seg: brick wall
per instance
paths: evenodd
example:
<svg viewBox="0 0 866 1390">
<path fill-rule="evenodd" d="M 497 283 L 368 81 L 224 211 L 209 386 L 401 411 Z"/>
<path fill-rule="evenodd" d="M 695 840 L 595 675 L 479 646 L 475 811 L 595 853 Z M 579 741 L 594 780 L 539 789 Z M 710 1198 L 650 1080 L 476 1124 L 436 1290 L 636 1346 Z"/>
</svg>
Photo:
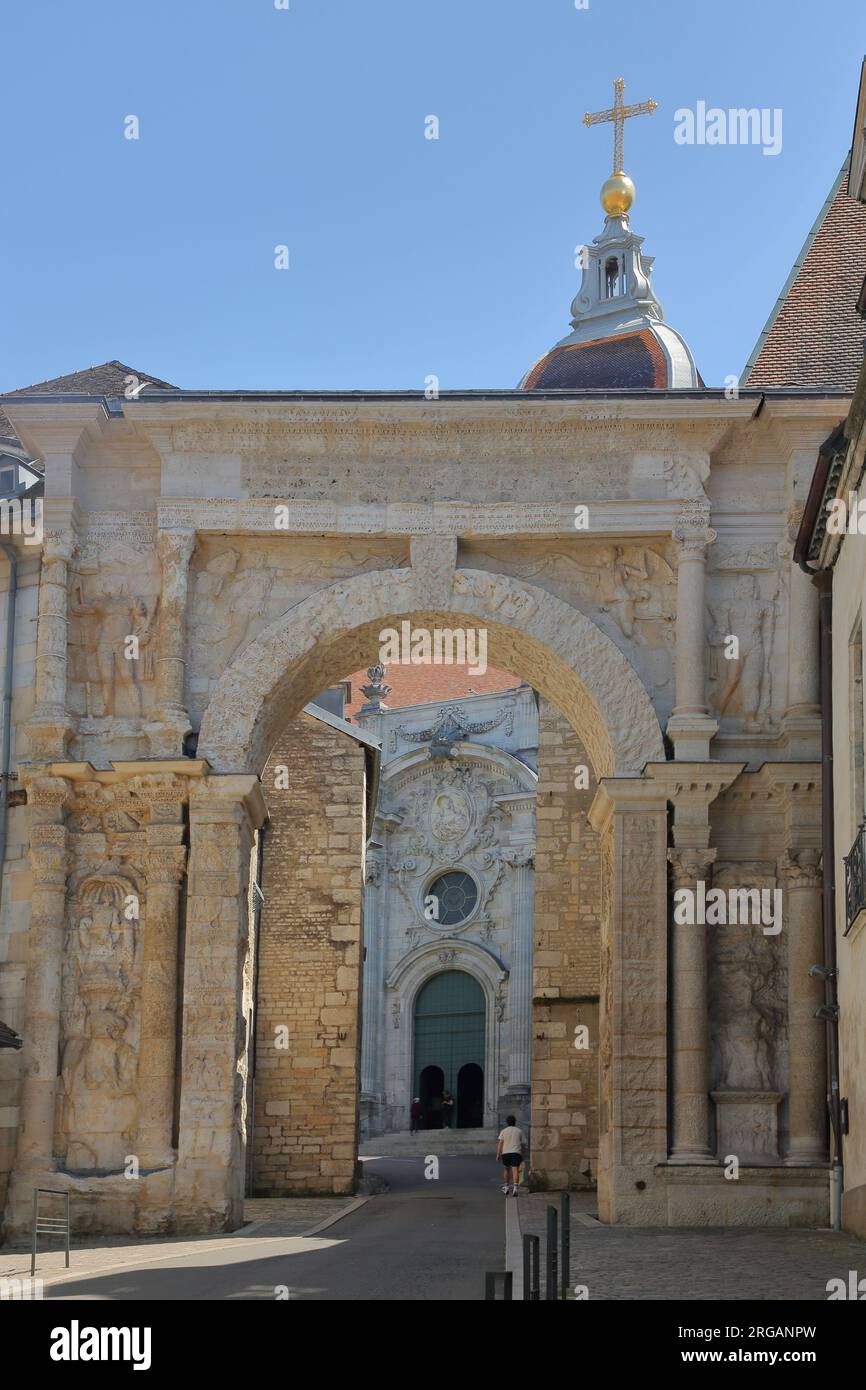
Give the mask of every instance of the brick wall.
<svg viewBox="0 0 866 1390">
<path fill-rule="evenodd" d="M 555 708 L 542 699 L 539 710 L 539 775 L 536 820 L 536 878 L 532 1087 L 532 1166 L 534 1186 L 545 1187 L 584 1186 L 595 1179 L 598 1141 L 598 1008 L 600 957 L 601 869 L 598 838 L 586 822 L 586 816 L 597 786 L 586 751 L 572 729 Z M 575 1027 L 588 1026 L 589 1049 L 575 1049 Z M 575 768 L 588 768 L 588 789 L 575 789 Z"/>
<path fill-rule="evenodd" d="M 253 1152 L 251 1162 L 251 1184 L 254 1195 L 347 1192 L 354 1190 L 357 1148 L 364 842 L 365 838 L 365 758 L 363 750 L 348 736 L 302 713 L 288 727 L 270 757 L 262 778 L 271 816 L 265 838 L 262 883 L 265 899 L 259 928 Z M 289 767 L 289 789 L 274 787 L 278 768 Z"/>
</svg>

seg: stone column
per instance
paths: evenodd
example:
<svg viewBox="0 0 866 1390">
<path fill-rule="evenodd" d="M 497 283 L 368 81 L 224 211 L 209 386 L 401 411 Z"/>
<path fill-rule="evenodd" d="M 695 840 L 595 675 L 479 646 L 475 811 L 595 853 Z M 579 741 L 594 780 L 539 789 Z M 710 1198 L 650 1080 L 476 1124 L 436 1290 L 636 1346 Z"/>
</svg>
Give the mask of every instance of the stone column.
<svg viewBox="0 0 866 1390">
<path fill-rule="evenodd" d="M 249 947 L 249 887 L 254 834 L 267 816 L 259 780 L 250 774 L 204 777 L 190 791 L 190 850 L 187 906 L 182 1038 L 182 1074 L 176 1194 L 176 1221 L 178 1230 L 234 1230 L 242 1221 L 244 1186 L 243 1108 L 246 1082 L 246 1022 L 243 1012 L 244 973 Z"/>
<path fill-rule="evenodd" d="M 533 972 L 534 846 L 504 849 L 503 856 L 511 867 L 512 937 L 512 952 L 509 981 L 510 1041 L 509 1076 L 509 1091 L 527 1098 L 530 1090 L 531 1064 Z"/>
<path fill-rule="evenodd" d="M 185 705 L 185 660 L 187 629 L 186 616 L 190 560 L 196 540 L 194 531 L 160 529 L 157 538 L 157 547 L 161 563 L 161 594 L 155 660 L 156 698 L 157 706 L 153 723 L 148 726 L 151 754 L 157 757 L 178 757 L 182 752 L 182 742 L 191 725 Z"/>
<path fill-rule="evenodd" d="M 714 1162 L 709 1144 L 710 1116 L 708 960 L 707 926 L 702 923 L 678 923 L 672 912 L 670 929 L 671 977 L 672 1128 L 670 1160 L 678 1164 Z M 648 764 L 644 772 L 664 793 L 674 812 L 673 832 L 674 846 L 666 855 L 673 871 L 673 891 L 685 889 L 697 896 L 700 881 L 708 885 L 717 851 L 709 847 L 711 832 L 709 809 L 713 801 L 742 774 L 745 763 L 695 762 Z"/>
<path fill-rule="evenodd" d="M 646 1225 L 667 1224 L 667 1200 L 656 1173 L 667 1155 L 667 972 L 666 949 L 667 917 L 667 801 L 663 790 L 643 778 L 606 778 L 601 782 L 589 813 L 590 826 L 599 834 L 605 883 L 601 949 L 599 1128 L 599 1215 L 603 1221 Z"/>
<path fill-rule="evenodd" d="M 71 526 L 45 533 L 39 588 L 35 667 L 35 707 L 27 728 L 33 760 L 64 759 L 72 725 L 66 711 L 69 565 L 74 549 L 74 536 Z"/>
<path fill-rule="evenodd" d="M 813 721 L 820 718 L 820 666 L 818 654 L 818 593 L 811 579 L 792 560 L 790 570 L 787 707 L 784 716 L 807 716 Z"/>
<path fill-rule="evenodd" d="M 820 702 L 819 619 L 819 594 L 812 580 L 791 558 L 791 542 L 783 542 L 779 549 L 780 558 L 788 563 L 789 585 L 787 698 L 781 725 L 787 742 L 787 757 L 794 759 L 813 759 L 819 756 L 821 719 Z"/>
<path fill-rule="evenodd" d="M 363 971 L 362 1054 L 361 1092 L 363 1100 L 375 1105 L 381 1094 L 380 1071 L 381 1058 L 380 1023 L 384 983 L 382 976 L 382 936 L 380 914 L 381 895 L 380 888 L 383 871 L 382 847 L 377 845 L 366 861 L 364 909 L 364 938 L 365 954 Z"/>
<path fill-rule="evenodd" d="M 67 864 L 67 835 L 64 812 L 71 784 L 64 778 L 35 775 L 27 785 L 31 823 L 30 856 L 33 879 L 30 922 L 27 939 L 27 963 L 22 1056 L 23 1070 L 16 1172 L 43 1173 L 54 1170 L 54 1120 L 59 1061 L 61 985 L 64 941 Z"/>
<path fill-rule="evenodd" d="M 137 1150 L 142 1169 L 154 1169 L 174 1162 L 176 1155 L 172 1143 L 175 1091 L 179 917 L 179 899 L 186 863 L 184 812 L 184 791 L 170 780 L 147 777 L 132 779 L 132 788 L 150 803 L 150 816 L 146 831 L 147 888 L 143 948 L 141 1015 L 141 1039 L 138 1073 L 139 1120 Z"/>
<path fill-rule="evenodd" d="M 825 1041 L 825 1024 L 815 1017 L 815 1011 L 824 1001 L 824 981 L 809 975 L 810 967 L 823 959 L 822 888 L 819 851 L 815 849 L 786 850 L 779 867 L 786 897 L 788 965 L 788 1117 L 789 1139 L 785 1162 L 789 1165 L 826 1165 L 828 1160 Z"/>
<path fill-rule="evenodd" d="M 676 653 L 676 703 L 666 731 L 673 742 L 677 759 L 702 760 L 709 758 L 710 741 L 719 725 L 709 715 L 706 698 L 706 665 L 707 639 L 705 601 L 706 549 L 716 538 L 716 532 L 709 527 L 709 506 L 705 502 L 685 502 L 673 530 L 674 539 L 679 542 L 677 577 Z"/>
<path fill-rule="evenodd" d="M 672 971 L 672 1067 L 673 1113 L 671 1161 L 679 1163 L 705 1163 L 713 1160 L 709 1144 L 709 1104 L 708 969 L 707 928 L 705 924 L 692 923 L 678 924 L 674 919 L 671 934 Z M 667 855 L 673 871 L 673 890 L 687 889 L 696 894 L 699 880 L 708 885 L 716 851 L 712 849 L 670 849 Z"/>
</svg>

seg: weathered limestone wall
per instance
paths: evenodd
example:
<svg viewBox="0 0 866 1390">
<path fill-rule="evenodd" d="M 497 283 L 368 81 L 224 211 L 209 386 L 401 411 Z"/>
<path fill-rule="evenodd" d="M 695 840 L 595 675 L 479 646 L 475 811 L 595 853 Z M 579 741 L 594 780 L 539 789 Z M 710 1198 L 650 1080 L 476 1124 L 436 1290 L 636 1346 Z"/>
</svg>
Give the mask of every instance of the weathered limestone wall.
<svg viewBox="0 0 866 1390">
<path fill-rule="evenodd" d="M 363 749 L 342 733 L 302 713 L 287 728 L 268 760 L 263 780 L 271 818 L 266 831 L 262 883 L 265 898 L 259 929 L 258 991 L 252 1189 L 257 1196 L 290 1193 L 345 1193 L 354 1190 L 358 1131 L 363 878 L 365 831 L 365 757 Z M 278 771 L 288 767 L 288 788 L 274 786 Z"/>
<path fill-rule="evenodd" d="M 532 1171 L 539 1186 L 585 1186 L 595 1181 L 598 1154 L 599 982 L 600 961 L 601 861 L 598 836 L 585 819 L 597 787 L 586 751 L 571 727 L 550 703 L 541 699 L 539 711 L 539 776 L 537 802 L 536 875 L 532 1088 Z M 575 1029 L 585 1024 L 588 1030 L 588 1047 L 577 1049 Z M 587 787 L 578 791 L 575 781 L 577 768 L 587 769 Z"/>
<path fill-rule="evenodd" d="M 188 662 L 197 675 L 188 689 L 188 708 L 197 726 L 213 689 L 237 652 L 274 619 L 322 587 L 364 571 L 408 564 L 408 542 L 397 539 L 364 538 L 361 544 L 348 545 L 343 540 L 324 537 L 294 537 L 289 547 L 281 537 L 201 537 L 190 564 L 188 625 Z"/>
<path fill-rule="evenodd" d="M 578 729 L 603 783 L 595 794 L 592 827 L 603 837 L 599 1040 L 599 1209 L 603 1219 L 638 1224 L 765 1219 L 769 1202 L 784 1220 L 790 1208 L 779 1194 L 783 1176 L 817 1192 L 823 1155 L 810 962 L 818 923 L 812 791 L 803 793 L 803 765 L 817 757 L 813 593 L 790 559 L 789 519 L 796 483 L 838 417 L 838 399 L 196 401 L 177 394 L 110 410 L 99 399 L 9 406 L 12 419 L 46 467 L 46 526 L 37 623 L 22 624 L 22 638 L 36 633 L 36 708 L 15 734 L 20 774 L 28 779 L 30 922 L 7 873 L 1 987 L 11 1001 L 25 956 L 16 937 L 27 926 L 30 969 L 21 1032 L 20 1134 L 10 1206 L 26 1221 L 32 1179 L 68 1185 L 91 1228 L 200 1230 L 236 1225 L 243 1190 L 249 855 L 264 807 L 256 777 L 274 735 L 336 672 L 360 668 L 385 617 L 440 623 L 444 614 L 490 629 L 491 661 L 528 674 Z M 295 899 L 274 931 L 296 946 L 310 931 L 334 968 L 330 987 L 304 979 L 304 950 L 292 959 L 295 996 L 276 992 L 275 1011 L 314 998 L 275 1073 L 288 1063 L 293 1086 L 324 1063 L 309 1110 L 349 1124 L 358 1089 L 356 1016 L 361 944 L 360 807 L 347 799 L 327 834 L 347 839 L 317 861 L 294 857 Z M 538 1123 L 535 1142 L 567 1176 L 565 1141 L 584 1141 L 558 1082 L 589 1084 L 571 1041 L 578 996 L 573 942 L 558 922 L 580 923 L 564 861 L 547 843 L 539 799 L 537 993 L 559 1038 L 537 1038 L 538 1100 L 547 1084 L 549 1146 Z M 714 995 L 720 958 L 703 932 L 671 932 L 669 887 L 707 878 L 708 867 L 787 884 L 788 941 L 727 972 L 727 998 Z M 761 851 L 720 838 L 707 810 L 742 767 L 744 781 L 775 760 L 747 822 L 738 807 L 729 820 L 752 833 L 773 797 L 779 801 L 779 832 Z M 729 1130 L 770 1135 L 776 1112 L 782 1167 L 765 1142 L 747 1210 L 715 1159 L 715 1104 L 729 1119 Z M 788 1013 L 787 1100 L 778 1100 L 785 1074 L 781 1050 L 755 1047 L 755 1033 L 782 1002 Z M 314 786 L 295 781 L 298 814 L 308 816 L 320 843 L 328 817 Z M 745 1001 L 772 955 L 771 1009 Z M 858 1002 L 843 993 L 843 1079 L 859 1063 L 844 1029 Z M 182 962 L 182 1037 L 176 1038 L 171 950 Z M 552 770 L 548 811 L 571 782 L 566 759 Z M 138 1184 L 116 1166 L 130 1155 L 145 1159 Z M 274 501 L 286 499 L 289 531 L 276 535 Z M 589 535 L 576 530 L 575 503 L 589 504 Z M 727 662 L 724 636 L 740 641 L 738 665 Z M 856 979 L 861 955 L 843 962 L 843 981 Z M 139 894 L 141 915 L 129 921 L 126 897 Z M 182 742 L 189 730 L 199 732 L 198 758 Z"/>
<path fill-rule="evenodd" d="M 9 790 L 6 849 L 0 903 L 0 1019 L 19 1034 L 23 1032 L 28 929 L 32 886 L 32 870 L 28 855 L 30 834 L 29 819 L 23 792 L 13 771 Z M 11 752 L 13 769 L 27 742 L 22 730 L 34 707 L 35 632 L 40 564 L 40 549 L 22 544 L 17 545 L 18 565 L 13 664 L 12 745 Z M 0 1212 L 4 1204 L 9 1175 L 14 1162 L 20 1095 L 21 1051 L 0 1050 Z M 10 582 L 10 566 L 6 557 L 0 556 L 0 652 L 6 653 L 7 596 Z"/>
<path fill-rule="evenodd" d="M 848 928 L 846 908 L 844 857 L 852 851 L 862 814 L 863 772 L 856 752 L 864 747 L 863 712 L 858 706 L 857 690 L 862 698 L 864 671 L 862 633 L 866 594 L 866 549 L 861 535 L 850 535 L 844 540 L 833 577 L 833 659 L 834 792 L 836 848 L 836 922 L 840 1016 L 839 1031 L 841 1095 L 848 1100 L 850 1133 L 844 1137 L 845 1191 L 843 1197 L 843 1223 L 846 1228 L 866 1238 L 866 1035 L 863 982 L 866 977 L 866 917 L 861 913 Z M 861 438 L 853 476 L 858 477 L 864 444 Z"/>
</svg>

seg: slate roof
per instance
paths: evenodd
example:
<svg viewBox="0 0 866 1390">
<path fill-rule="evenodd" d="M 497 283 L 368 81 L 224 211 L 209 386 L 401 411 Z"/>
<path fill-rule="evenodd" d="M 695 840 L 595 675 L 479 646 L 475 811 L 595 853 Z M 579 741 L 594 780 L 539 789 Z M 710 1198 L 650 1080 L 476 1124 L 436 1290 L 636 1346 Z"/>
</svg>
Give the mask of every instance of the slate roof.
<svg viewBox="0 0 866 1390">
<path fill-rule="evenodd" d="M 125 387 L 125 379 L 132 375 L 156 389 L 175 390 L 180 388 L 159 378 L 148 375 L 117 360 L 111 361 L 66 375 L 43 381 L 4 394 L 11 396 L 39 393 L 73 394 L 80 393 L 111 397 L 122 397 Z M 0 436 L 15 438 L 14 430 L 7 416 L 0 409 Z"/>
<path fill-rule="evenodd" d="M 751 387 L 834 387 L 853 391 L 863 362 L 866 325 L 856 309 L 866 270 L 866 206 L 848 195 L 848 165 L 846 161 L 803 247 L 745 369 L 741 384 Z"/>
</svg>

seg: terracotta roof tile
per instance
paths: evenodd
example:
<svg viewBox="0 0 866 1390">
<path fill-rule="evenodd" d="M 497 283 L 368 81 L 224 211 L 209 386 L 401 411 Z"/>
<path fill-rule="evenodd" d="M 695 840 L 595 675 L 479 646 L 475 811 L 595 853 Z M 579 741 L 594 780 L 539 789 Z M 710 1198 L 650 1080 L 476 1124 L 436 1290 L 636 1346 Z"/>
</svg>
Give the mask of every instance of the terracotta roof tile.
<svg viewBox="0 0 866 1390">
<path fill-rule="evenodd" d="M 384 682 L 392 687 L 392 693 L 387 697 L 386 704 L 391 709 L 423 703 L 456 699 L 473 694 L 484 694 L 513 689 L 521 684 L 520 678 L 506 671 L 489 666 L 484 675 L 470 674 L 465 666 L 401 665 L 393 664 L 388 666 Z M 350 675 L 352 695 L 351 702 L 346 706 L 345 717 L 350 718 L 358 712 L 365 702 L 360 688 L 370 682 L 365 670 Z"/>
<path fill-rule="evenodd" d="M 637 331 L 554 348 L 534 367 L 526 383 L 526 389 L 649 388 L 664 388 L 669 385 L 667 363 L 663 350 L 653 333 L 646 328 Z"/>
<path fill-rule="evenodd" d="M 866 268 L 866 206 L 848 195 L 847 167 L 842 170 L 798 258 L 744 373 L 743 383 L 753 387 L 839 387 L 853 391 L 863 362 L 866 327 L 856 307 Z"/>
</svg>

